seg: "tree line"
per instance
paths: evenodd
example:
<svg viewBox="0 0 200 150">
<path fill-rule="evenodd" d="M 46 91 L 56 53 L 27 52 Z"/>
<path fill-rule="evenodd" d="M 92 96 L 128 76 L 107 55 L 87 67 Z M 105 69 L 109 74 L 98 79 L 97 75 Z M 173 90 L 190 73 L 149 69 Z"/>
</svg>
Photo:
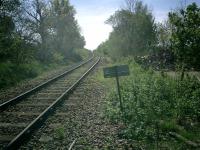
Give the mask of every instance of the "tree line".
<svg viewBox="0 0 200 150">
<path fill-rule="evenodd" d="M 1 80 L 5 80 L 5 77 L 11 72 L 17 72 L 18 69 L 23 74 L 21 71 L 25 72 L 30 71 L 34 69 L 34 64 L 44 64 L 55 63 L 60 64 L 69 61 L 77 61 L 81 60 L 81 56 L 77 53 L 77 49 L 83 49 L 85 42 L 84 37 L 80 33 L 80 28 L 75 18 L 76 13 L 75 9 L 68 0 L 4 0 L 0 0 L 0 62 Z M 16 77 L 11 77 L 3 83 L 1 85 L 5 84 L 11 80 Z"/>
<path fill-rule="evenodd" d="M 73 6 L 71 6 L 68 0 L 50 0 L 46 1 L 38 0 L 6 0 L 1 2 L 0 15 L 0 44 L 1 48 L 0 49 L 1 61 L 5 61 L 9 60 L 18 63 L 25 63 L 30 61 L 34 58 L 42 62 L 47 62 L 52 61 L 56 59 L 66 59 L 70 58 L 74 50 L 78 48 L 82 48 L 85 44 L 84 37 L 80 33 L 80 28 L 75 18 L 75 10 Z"/>
<path fill-rule="evenodd" d="M 167 20 L 161 23 L 156 23 L 153 15 L 151 10 L 142 1 L 138 0 L 125 0 L 127 6 L 115 12 L 106 22 L 106 23 L 111 25 L 113 28 L 108 40 L 104 42 L 97 48 L 96 53 L 103 55 L 107 55 L 111 57 L 115 60 L 121 57 L 134 56 L 136 60 L 143 61 L 150 63 L 157 60 L 160 65 L 166 65 L 166 62 L 173 64 L 182 69 L 189 68 L 200 69 L 200 64 L 198 60 L 200 59 L 200 43 L 200 7 L 198 7 L 196 3 L 193 3 L 184 8 L 177 9 L 173 11 L 169 12 Z M 144 59 L 149 58 L 146 60 Z"/>
</svg>

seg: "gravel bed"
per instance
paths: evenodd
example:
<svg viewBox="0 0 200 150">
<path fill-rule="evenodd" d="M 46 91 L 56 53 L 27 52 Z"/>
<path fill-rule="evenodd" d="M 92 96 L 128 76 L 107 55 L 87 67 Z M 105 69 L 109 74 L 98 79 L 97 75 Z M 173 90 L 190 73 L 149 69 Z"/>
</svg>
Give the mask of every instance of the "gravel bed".
<svg viewBox="0 0 200 150">
<path fill-rule="evenodd" d="M 14 108 L 10 109 L 9 109 L 5 112 L 22 112 L 27 113 L 28 112 L 35 113 L 44 111 L 48 106 L 44 105 L 45 106 L 36 106 L 38 107 L 34 106 L 26 106 L 16 105 Z"/>
<path fill-rule="evenodd" d="M 1 124 L 2 122 L 11 123 L 21 123 L 19 122 L 23 123 L 21 122 L 26 123 L 30 123 L 30 121 L 31 121 L 38 116 L 35 114 L 30 114 L 28 117 L 28 115 L 24 113 L 25 114 L 21 113 L 21 114 L 16 113 L 15 115 L 11 114 L 8 114 L 2 113 L 2 115 L 0 119 Z M 10 121 L 11 119 L 12 121 L 12 122 Z M 25 116 L 27 117 L 24 117 Z"/>
<path fill-rule="evenodd" d="M 32 135 L 30 140 L 19 149 L 32 149 L 36 150 L 41 149 L 68 149 L 73 142 L 75 142 L 73 148 L 78 150 L 83 149 L 132 149 L 135 141 L 128 141 L 121 139 L 118 134 L 123 125 L 117 124 L 113 124 L 108 121 L 103 115 L 105 100 L 106 89 L 99 83 L 96 80 L 94 76 L 90 75 L 80 85 L 68 99 L 64 102 L 62 106 L 58 108 L 54 115 L 51 116 L 39 130 Z"/>
</svg>

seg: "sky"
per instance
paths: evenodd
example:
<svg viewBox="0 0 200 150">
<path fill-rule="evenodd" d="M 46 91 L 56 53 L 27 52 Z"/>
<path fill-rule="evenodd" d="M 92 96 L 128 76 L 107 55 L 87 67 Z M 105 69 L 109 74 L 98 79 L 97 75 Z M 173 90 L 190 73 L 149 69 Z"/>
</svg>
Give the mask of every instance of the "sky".
<svg viewBox="0 0 200 150">
<path fill-rule="evenodd" d="M 113 28 L 109 25 L 105 24 L 105 21 L 116 11 L 125 6 L 125 0 L 70 0 L 71 5 L 75 7 L 77 14 L 76 13 L 76 18 L 81 28 L 81 33 L 85 38 L 86 43 L 85 48 L 92 50 L 96 49 L 98 46 L 100 44 L 108 39 L 110 31 L 111 33 Z M 200 7 L 200 0 L 143 0 L 144 4 L 147 4 L 152 11 L 154 15 L 156 23 L 157 22 L 161 22 L 167 19 L 167 16 L 168 12 L 186 4 L 191 4 L 189 3 L 196 2 Z"/>
</svg>

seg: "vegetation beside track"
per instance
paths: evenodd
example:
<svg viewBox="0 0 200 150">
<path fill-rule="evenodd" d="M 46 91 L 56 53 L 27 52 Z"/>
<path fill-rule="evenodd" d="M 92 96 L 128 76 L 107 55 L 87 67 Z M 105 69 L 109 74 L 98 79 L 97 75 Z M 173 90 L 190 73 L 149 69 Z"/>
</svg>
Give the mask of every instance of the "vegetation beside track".
<svg viewBox="0 0 200 150">
<path fill-rule="evenodd" d="M 29 79 L 29 80 L 37 77 L 42 75 L 42 74 L 50 72 L 52 70 L 56 70 L 56 69 L 72 65 L 80 61 L 88 59 L 90 56 L 91 58 L 91 52 L 87 50 L 83 49 L 79 49 L 81 50 L 76 50 L 76 53 L 80 55 L 80 59 L 79 61 L 74 58 L 72 58 L 65 62 L 59 63 L 54 62 L 50 63 L 41 63 L 37 61 L 34 61 L 30 63 L 26 64 L 17 64 L 9 62 L 3 63 L 0 62 L 0 89 L 3 89 L 8 88 L 17 84 L 25 80 Z"/>
<path fill-rule="evenodd" d="M 106 22 L 111 25 L 113 29 L 107 41 L 103 42 L 95 51 L 95 54 L 112 59 L 110 66 L 117 64 L 129 64 L 131 75 L 125 78 L 121 77 L 121 90 L 122 94 L 124 111 L 120 112 L 118 97 L 115 90 L 109 88 L 108 92 L 106 109 L 105 114 L 111 121 L 118 124 L 120 122 L 124 124 L 124 129 L 118 134 L 122 137 L 134 140 L 140 143 L 138 149 L 198 149 L 200 145 L 200 138 L 198 134 L 200 131 L 200 83 L 196 77 L 186 74 L 190 71 L 198 77 L 198 73 L 194 73 L 200 69 L 199 61 L 200 51 L 199 52 L 200 26 L 200 9 L 198 3 L 192 3 L 187 6 L 179 8 L 173 11 L 169 12 L 168 17 L 165 22 L 160 23 L 156 23 L 152 12 L 145 3 L 141 0 L 136 1 L 126 0 L 126 5 L 114 13 Z M 114 85 L 114 79 L 105 79 L 98 77 L 102 82 L 109 87 Z M 174 72 L 174 77 L 169 76 L 165 71 Z M 159 73 L 155 72 L 156 69 Z"/>
<path fill-rule="evenodd" d="M 64 64 L 60 65 L 56 64 L 50 64 L 45 67 L 44 65 L 38 65 L 41 66 L 35 69 L 40 70 L 37 76 L 36 77 L 28 78 L 26 77 L 20 81 L 18 80 L 14 83 L 12 83 L 12 87 L 8 86 L 0 89 L 0 103 L 4 102 L 9 99 L 13 98 L 23 93 L 25 92 L 23 91 L 27 91 L 52 78 L 56 76 L 61 74 L 70 68 L 72 68 L 70 67 L 76 64 L 73 62 L 69 62 L 68 64 Z M 17 76 L 16 73 L 17 72 L 13 73 L 13 76 Z M 86 60 L 89 58 L 83 57 Z M 11 75 L 7 78 L 12 77 L 12 73 Z M 14 80 L 16 80 L 16 78 L 11 78 Z M 15 70 L 14 68 L 13 72 Z M 18 72 L 19 74 L 21 73 L 19 72 Z M 76 63 L 77 64 L 80 62 Z M 43 69 L 40 68 L 42 67 Z"/>
<path fill-rule="evenodd" d="M 191 144 L 185 144 L 189 141 L 199 145 L 199 141 L 200 137 L 198 133 L 200 132 L 199 123 L 200 113 L 200 82 L 195 78 L 188 76 L 181 80 L 181 75 L 177 75 L 175 79 L 170 77 L 166 74 L 162 73 L 156 73 L 150 69 L 145 70 L 135 63 L 133 58 L 125 58 L 115 63 L 110 63 L 110 65 L 119 64 L 128 64 L 130 68 L 130 77 L 120 77 L 120 83 L 123 100 L 124 111 L 122 114 L 120 110 L 118 96 L 115 89 L 115 79 L 104 79 L 102 74 L 97 76 L 98 80 L 100 81 L 110 89 L 107 95 L 107 102 L 105 106 L 105 114 L 110 120 L 112 122 L 116 124 L 123 123 L 123 129 L 118 133 L 121 138 L 138 141 L 137 142 L 140 146 L 137 148 L 150 149 L 162 148 L 173 149 L 192 149 L 196 146 Z M 172 137 L 172 133 L 175 133 L 187 139 L 183 141 Z"/>
</svg>

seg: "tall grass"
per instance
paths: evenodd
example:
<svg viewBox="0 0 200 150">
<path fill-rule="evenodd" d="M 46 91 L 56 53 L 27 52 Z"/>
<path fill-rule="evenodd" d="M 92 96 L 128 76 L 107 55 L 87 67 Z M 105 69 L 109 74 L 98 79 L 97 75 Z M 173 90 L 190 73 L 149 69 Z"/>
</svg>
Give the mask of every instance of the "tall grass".
<svg viewBox="0 0 200 150">
<path fill-rule="evenodd" d="M 125 127 L 121 132 L 121 136 L 131 139 L 140 140 L 148 142 L 154 142 L 160 140 L 165 139 L 168 134 L 168 132 L 173 131 L 181 133 L 180 134 L 189 132 L 195 136 L 195 132 L 199 131 L 198 126 L 200 122 L 200 85 L 199 81 L 192 77 L 188 76 L 181 81 L 181 77 L 177 77 L 177 79 L 173 79 L 163 73 L 162 74 L 154 73 L 154 71 L 150 69 L 149 70 L 145 70 L 135 63 L 133 59 L 129 58 L 119 62 L 119 63 L 124 64 L 129 64 L 130 72 L 130 77 L 121 78 L 121 89 L 123 100 L 124 113 L 121 113 L 119 107 L 119 101 L 115 91 L 112 91 L 107 98 L 108 102 L 106 108 L 106 115 L 113 121 L 118 122 L 120 121 L 124 123 Z"/>
</svg>

